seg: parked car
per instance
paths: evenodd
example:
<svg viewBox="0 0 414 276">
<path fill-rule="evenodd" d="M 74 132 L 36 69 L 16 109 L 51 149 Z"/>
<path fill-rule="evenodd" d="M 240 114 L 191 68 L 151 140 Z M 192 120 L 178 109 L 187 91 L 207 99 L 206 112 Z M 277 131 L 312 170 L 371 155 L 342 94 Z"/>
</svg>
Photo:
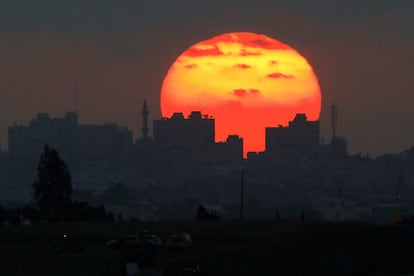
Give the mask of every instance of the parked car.
<svg viewBox="0 0 414 276">
<path fill-rule="evenodd" d="M 121 238 L 108 241 L 106 244 L 107 247 L 113 249 L 120 249 L 131 248 L 142 247 L 146 245 L 146 242 L 142 238 L 137 235 L 127 235 L 123 237 L 121 237 Z"/>
<path fill-rule="evenodd" d="M 162 245 L 162 240 L 158 235 L 151 233 L 147 231 L 141 231 L 139 234 L 140 237 L 144 240 L 147 245 L 151 247 L 160 248 Z"/>
<path fill-rule="evenodd" d="M 174 250 L 172 249 L 185 250 L 190 249 L 192 246 L 192 242 L 191 235 L 187 233 L 172 233 L 168 238 L 166 242 L 166 246 L 167 250 Z"/>
</svg>

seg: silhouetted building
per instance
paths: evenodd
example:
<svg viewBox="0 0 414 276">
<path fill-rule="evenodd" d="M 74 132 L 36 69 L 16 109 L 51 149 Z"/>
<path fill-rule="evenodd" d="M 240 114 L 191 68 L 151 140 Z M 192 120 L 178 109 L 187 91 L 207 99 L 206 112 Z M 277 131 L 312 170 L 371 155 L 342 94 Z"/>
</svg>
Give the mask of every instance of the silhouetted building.
<svg viewBox="0 0 414 276">
<path fill-rule="evenodd" d="M 217 165 L 228 165 L 230 164 L 240 166 L 243 159 L 243 138 L 237 135 L 229 135 L 225 142 L 216 143 L 216 150 L 217 154 L 216 155 L 215 162 L 220 163 Z"/>
<path fill-rule="evenodd" d="M 184 118 L 183 113 L 174 113 L 171 118 L 164 118 L 160 120 L 153 120 L 153 134 L 154 144 L 159 147 L 172 149 L 173 148 L 196 148 L 207 147 L 213 145 L 215 140 L 215 135 L 214 131 L 215 125 L 214 119 L 209 117 L 206 115 L 202 115 L 200 111 L 192 111 L 188 118 Z"/>
<path fill-rule="evenodd" d="M 333 119 L 333 137 L 330 144 L 319 144 L 319 121 L 308 121 L 305 114 L 297 114 L 287 127 L 266 127 L 266 152 L 249 153 L 247 160 L 243 160 L 243 138 L 236 135 L 230 135 L 225 142 L 215 143 L 214 119 L 194 110 L 187 119 L 182 113 L 174 113 L 173 117 L 153 121 L 154 139 L 149 136 L 148 117 L 149 111 L 145 101 L 142 111 L 142 135 L 133 146 L 131 131 L 113 124 L 95 125 L 79 125 L 77 113 L 69 112 L 62 118 L 52 118 L 46 113 L 39 113 L 28 126 L 16 125 L 9 127 L 9 153 L 0 152 L 0 183 L 3 189 L 3 201 L 10 198 L 27 201 L 30 197 L 30 185 L 34 181 L 40 153 L 46 143 L 57 149 L 71 171 L 75 196 L 79 198 L 92 198 L 115 184 L 121 183 L 130 189 L 133 203 L 121 207 L 141 219 L 152 219 L 158 207 L 165 208 L 178 202 L 223 202 L 227 204 L 239 204 L 234 192 L 240 190 L 240 169 L 244 170 L 247 184 L 246 201 L 261 202 L 255 207 L 258 212 L 269 208 L 271 217 L 275 208 L 284 213 L 284 205 L 289 210 L 288 206 L 310 206 L 306 211 L 307 218 L 315 211 L 325 218 L 342 220 L 368 218 L 381 222 L 390 217 L 390 209 L 377 204 L 383 202 L 397 206 L 410 205 L 413 200 L 414 188 L 414 176 L 412 169 L 414 162 L 414 148 L 398 154 L 389 154 L 373 159 L 359 155 L 347 156 L 347 141 L 335 135 L 336 123 Z M 200 219 L 211 210 L 217 210 L 204 205 L 199 214 Z M 171 211 L 173 216 L 179 212 Z"/>
<path fill-rule="evenodd" d="M 93 125 L 79 125 L 77 113 L 71 112 L 67 112 L 64 118 L 50 118 L 48 113 L 39 113 L 36 119 L 33 119 L 28 126 L 16 125 L 9 127 L 9 153 L 11 158 L 32 156 L 37 158 L 42 150 L 45 144 L 49 144 L 53 148 L 57 149 L 66 162 L 73 164 L 85 160 L 97 160 L 106 158 L 110 158 L 116 155 L 121 155 L 129 151 L 132 144 L 132 132 L 125 127 L 123 128 L 119 127 L 115 124 Z"/>
<path fill-rule="evenodd" d="M 52 118 L 46 113 L 39 113 L 36 118 L 32 120 L 28 126 L 16 125 L 9 127 L 8 131 L 9 139 L 9 174 L 13 182 L 30 184 L 33 180 L 36 173 L 36 168 L 40 154 L 46 143 L 57 150 L 62 158 L 68 165 L 74 180 L 74 187 L 96 188 L 100 185 L 105 186 L 104 182 L 117 181 L 120 170 L 128 166 L 129 158 L 132 151 L 132 132 L 125 127 L 120 127 L 115 124 L 93 125 L 79 125 L 77 113 L 69 112 L 62 118 Z"/>
<path fill-rule="evenodd" d="M 76 154 L 75 143 L 77 139 L 78 126 L 78 118 L 76 113 L 72 112 L 67 112 L 64 118 L 50 118 L 48 113 L 39 113 L 36 118 L 31 120 L 29 126 L 18 125 L 10 126 L 8 130 L 8 142 L 9 144 L 8 151 L 12 159 L 13 158 L 32 156 L 38 158 L 45 144 L 48 144 L 52 147 L 58 149 L 60 154 L 65 157 L 66 160 L 70 159 L 74 159 Z"/>
<path fill-rule="evenodd" d="M 288 127 L 279 126 L 277 127 L 266 127 L 266 151 L 272 156 L 288 157 L 303 156 L 308 156 L 317 154 L 319 149 L 320 140 L 319 127 L 319 121 L 308 121 L 305 114 L 297 114 L 292 122 L 291 120 Z"/>
<path fill-rule="evenodd" d="M 244 158 L 243 157 L 243 138 L 242 138 L 237 135 L 229 135 L 226 140 L 225 154 L 227 155 L 230 160 L 235 161 L 239 161 Z"/>
</svg>

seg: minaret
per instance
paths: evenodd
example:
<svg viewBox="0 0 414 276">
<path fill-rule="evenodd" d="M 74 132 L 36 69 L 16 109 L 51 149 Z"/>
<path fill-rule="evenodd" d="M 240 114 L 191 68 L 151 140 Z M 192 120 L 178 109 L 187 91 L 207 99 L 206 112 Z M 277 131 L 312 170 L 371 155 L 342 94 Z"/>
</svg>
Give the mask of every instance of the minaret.
<svg viewBox="0 0 414 276">
<path fill-rule="evenodd" d="M 144 140 L 148 140 L 149 138 L 148 132 L 149 134 L 148 119 L 149 111 L 148 109 L 146 100 L 144 100 L 143 108 L 142 113 L 141 111 L 143 121 L 142 124 L 143 127 L 141 128 L 142 134 L 142 139 Z"/>
</svg>

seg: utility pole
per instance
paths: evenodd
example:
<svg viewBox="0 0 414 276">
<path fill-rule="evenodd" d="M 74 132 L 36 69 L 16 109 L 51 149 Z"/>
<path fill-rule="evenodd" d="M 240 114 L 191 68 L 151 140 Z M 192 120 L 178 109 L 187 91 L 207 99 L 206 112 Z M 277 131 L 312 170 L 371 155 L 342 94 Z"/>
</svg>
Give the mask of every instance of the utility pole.
<svg viewBox="0 0 414 276">
<path fill-rule="evenodd" d="M 244 220 L 243 219 L 243 208 L 244 192 L 244 180 L 245 172 L 242 168 L 241 173 L 241 185 L 240 202 L 240 221 Z"/>
</svg>

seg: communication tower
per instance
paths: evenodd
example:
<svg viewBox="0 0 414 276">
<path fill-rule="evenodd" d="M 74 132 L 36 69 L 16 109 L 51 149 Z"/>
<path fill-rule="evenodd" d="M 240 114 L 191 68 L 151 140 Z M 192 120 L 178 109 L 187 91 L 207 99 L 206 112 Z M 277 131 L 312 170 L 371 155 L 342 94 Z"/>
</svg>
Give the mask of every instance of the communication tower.
<svg viewBox="0 0 414 276">
<path fill-rule="evenodd" d="M 338 111 L 337 106 L 333 105 L 332 104 L 331 111 L 331 118 L 332 136 L 332 140 L 336 138 L 337 123 L 338 117 Z"/>
<path fill-rule="evenodd" d="M 148 109 L 146 100 L 144 100 L 143 108 L 142 113 L 141 111 L 143 121 L 142 124 L 143 127 L 141 129 L 142 133 L 142 137 L 144 140 L 149 139 L 149 137 L 148 132 L 149 134 L 148 119 L 149 111 Z"/>
</svg>

